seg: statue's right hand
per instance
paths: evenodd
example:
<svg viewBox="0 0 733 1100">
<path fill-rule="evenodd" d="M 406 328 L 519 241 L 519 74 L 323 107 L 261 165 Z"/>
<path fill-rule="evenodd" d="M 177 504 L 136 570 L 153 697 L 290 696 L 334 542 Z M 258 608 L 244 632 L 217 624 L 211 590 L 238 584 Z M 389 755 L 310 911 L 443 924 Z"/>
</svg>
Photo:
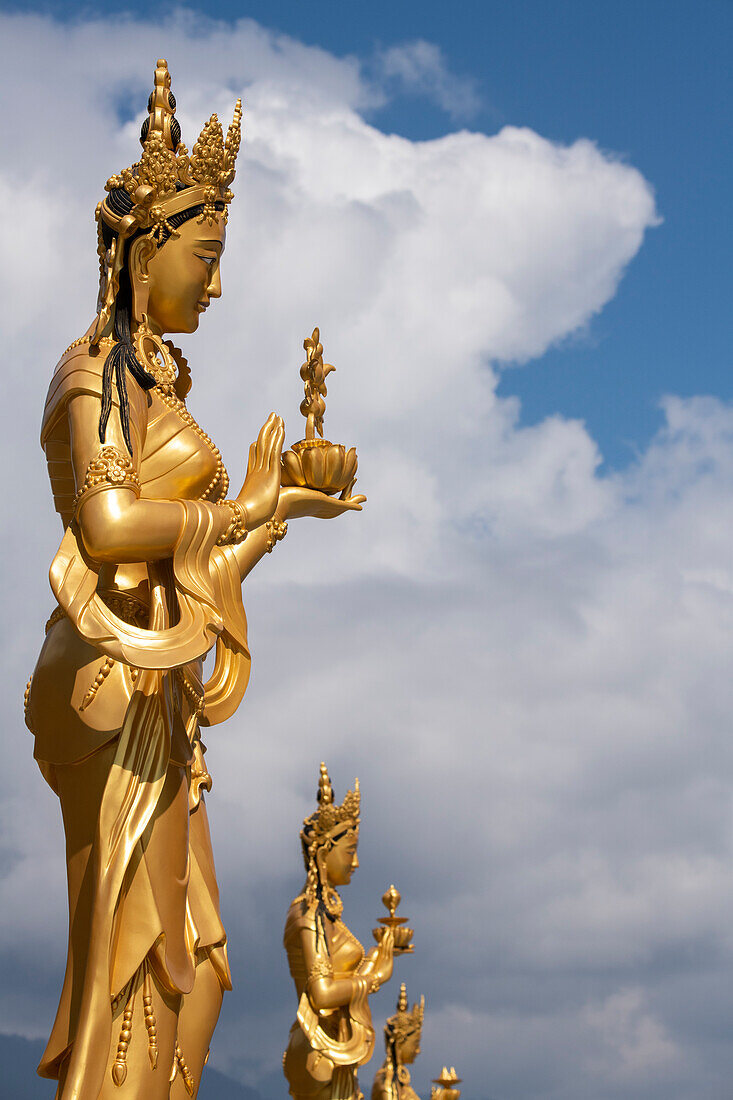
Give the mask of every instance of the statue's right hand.
<svg viewBox="0 0 733 1100">
<path fill-rule="evenodd" d="M 247 474 L 241 491 L 237 500 L 247 511 L 247 529 L 251 531 L 271 518 L 277 506 L 280 487 L 280 460 L 284 437 L 284 424 L 282 418 L 272 413 L 260 431 L 257 441 L 250 445 Z"/>
</svg>

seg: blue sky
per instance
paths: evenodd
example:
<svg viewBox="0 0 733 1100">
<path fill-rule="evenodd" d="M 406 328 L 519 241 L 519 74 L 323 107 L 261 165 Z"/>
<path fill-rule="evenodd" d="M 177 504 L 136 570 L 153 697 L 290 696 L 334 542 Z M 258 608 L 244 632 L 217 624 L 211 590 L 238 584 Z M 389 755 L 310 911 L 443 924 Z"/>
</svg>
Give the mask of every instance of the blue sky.
<svg viewBox="0 0 733 1100">
<path fill-rule="evenodd" d="M 374 50 L 421 38 L 439 45 L 453 74 L 475 83 L 475 109 L 456 119 L 423 96 L 399 95 L 369 117 L 380 127 L 416 139 L 431 138 L 464 125 L 491 133 L 506 124 L 530 127 L 553 141 L 568 142 L 586 136 L 636 166 L 654 187 L 663 224 L 648 235 L 615 296 L 585 335 L 574 337 L 518 371 L 506 370 L 499 393 L 521 396 L 523 423 L 533 423 L 556 411 L 584 419 L 610 467 L 622 467 L 645 446 L 662 421 L 657 402 L 665 393 L 733 395 L 730 349 L 733 332 L 730 307 L 733 224 L 729 215 L 733 154 L 731 139 L 733 4 L 721 0 L 658 0 L 601 2 L 522 0 L 518 3 L 420 2 L 320 3 L 223 0 L 209 14 L 227 21 L 247 17 L 341 56 L 350 52 L 367 58 Z M 73 20 L 95 12 L 94 5 L 59 0 L 47 3 L 1 4 L 0 10 L 44 11 Z M 103 9 L 146 14 L 150 5 L 132 1 Z"/>
</svg>

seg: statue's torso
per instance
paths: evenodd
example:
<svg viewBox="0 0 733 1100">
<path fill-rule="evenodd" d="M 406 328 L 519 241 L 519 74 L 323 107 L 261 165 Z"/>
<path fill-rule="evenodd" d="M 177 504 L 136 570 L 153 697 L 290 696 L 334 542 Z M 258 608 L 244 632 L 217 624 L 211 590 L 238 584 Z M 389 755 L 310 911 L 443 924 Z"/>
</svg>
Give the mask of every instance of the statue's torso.
<svg viewBox="0 0 733 1100">
<path fill-rule="evenodd" d="M 30 701 L 37 759 L 51 763 L 72 763 L 117 737 L 133 688 L 128 669 L 114 662 L 93 705 L 81 710 L 81 702 L 102 666 L 99 652 L 81 638 L 63 616 L 49 629 L 34 675 Z M 208 499 L 217 499 L 225 473 L 213 445 L 190 420 L 175 398 L 165 400 L 155 389 L 146 393 L 128 376 L 131 433 L 142 498 L 155 499 L 198 499 L 209 489 Z M 88 343 L 69 348 L 61 359 L 50 384 L 41 435 L 55 505 L 65 529 L 72 520 L 74 498 L 85 473 L 73 468 L 69 405 L 80 394 L 101 399 L 103 365 L 111 345 L 104 344 L 96 356 L 91 355 Z M 137 625 L 145 625 L 148 596 L 148 566 L 144 563 L 103 564 L 99 576 L 98 588 L 115 612 L 128 620 L 139 614 Z M 89 424 L 84 426 L 96 450 L 98 435 L 98 411 L 94 402 Z M 185 764 L 190 753 L 185 737 L 175 736 L 175 757 Z M 43 696 L 44 706 L 33 708 L 34 699 Z"/>
<path fill-rule="evenodd" d="M 293 901 L 287 916 L 284 937 L 284 941 L 291 975 L 299 998 L 305 990 L 308 978 L 301 940 L 302 929 L 306 929 L 316 934 L 315 916 L 312 909 L 308 909 L 302 895 Z M 339 918 L 334 922 L 325 921 L 325 928 L 330 957 L 335 976 L 353 974 L 359 967 L 364 958 L 364 950 L 361 944 Z"/>
</svg>

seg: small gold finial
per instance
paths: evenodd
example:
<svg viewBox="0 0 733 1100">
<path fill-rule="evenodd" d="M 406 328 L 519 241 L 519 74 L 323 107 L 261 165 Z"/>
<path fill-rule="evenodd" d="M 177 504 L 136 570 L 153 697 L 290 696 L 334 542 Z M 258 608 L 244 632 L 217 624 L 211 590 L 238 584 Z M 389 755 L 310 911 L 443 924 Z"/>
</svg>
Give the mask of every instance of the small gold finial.
<svg viewBox="0 0 733 1100">
<path fill-rule="evenodd" d="M 321 807 L 332 804 L 334 795 L 327 769 L 326 764 L 321 761 L 320 770 L 319 783 L 317 795 L 317 801 Z"/>
<path fill-rule="evenodd" d="M 396 1007 L 397 1012 L 406 1012 L 408 1008 L 408 999 L 407 995 L 406 984 L 403 982 L 400 987 L 400 991 Z"/>
<path fill-rule="evenodd" d="M 382 897 L 382 903 L 388 911 L 391 918 L 395 917 L 396 911 L 401 902 L 402 898 L 400 893 L 393 884 L 392 884 Z"/>
<path fill-rule="evenodd" d="M 148 114 L 147 127 L 144 123 L 141 133 L 140 143 L 144 146 L 147 139 L 152 133 L 157 133 L 162 137 L 165 147 L 174 153 L 180 141 L 180 129 L 177 124 L 173 132 L 172 125 L 175 113 L 176 102 L 171 90 L 171 78 L 166 59 L 158 59 L 154 77 L 154 89 L 148 100 Z"/>
</svg>

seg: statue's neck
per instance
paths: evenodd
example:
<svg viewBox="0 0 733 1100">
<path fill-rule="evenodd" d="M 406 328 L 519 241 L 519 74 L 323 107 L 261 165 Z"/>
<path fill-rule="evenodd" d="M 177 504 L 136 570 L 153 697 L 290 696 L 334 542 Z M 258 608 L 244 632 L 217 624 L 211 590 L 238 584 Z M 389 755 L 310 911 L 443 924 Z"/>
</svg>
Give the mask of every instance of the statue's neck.
<svg viewBox="0 0 733 1100">
<path fill-rule="evenodd" d="M 394 1075 L 399 1071 L 401 1084 L 410 1084 L 410 1072 L 407 1066 L 401 1062 L 398 1051 L 393 1055 L 389 1053 L 384 1066 L 391 1065 Z"/>
</svg>

